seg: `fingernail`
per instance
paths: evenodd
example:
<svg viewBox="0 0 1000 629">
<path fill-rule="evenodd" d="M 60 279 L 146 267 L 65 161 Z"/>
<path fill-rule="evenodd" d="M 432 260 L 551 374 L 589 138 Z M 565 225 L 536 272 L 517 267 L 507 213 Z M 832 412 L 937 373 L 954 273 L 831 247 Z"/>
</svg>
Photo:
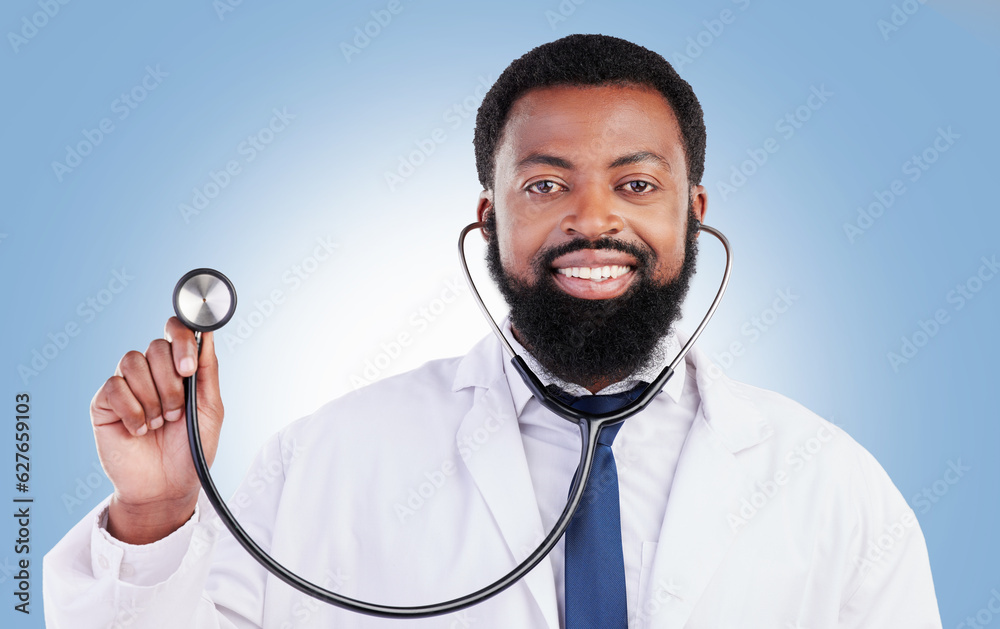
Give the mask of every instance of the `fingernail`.
<svg viewBox="0 0 1000 629">
<path fill-rule="evenodd" d="M 182 413 L 180 409 L 174 409 L 165 413 L 165 417 L 167 421 L 175 421 L 180 419 Z"/>
<path fill-rule="evenodd" d="M 157 417 L 150 421 L 149 425 L 150 429 L 155 430 L 159 428 L 163 425 L 164 421 L 162 417 Z"/>
<path fill-rule="evenodd" d="M 180 369 L 182 373 L 186 373 L 193 372 L 195 368 L 195 364 L 193 359 L 189 357 L 186 357 L 181 360 L 180 365 Z"/>
<path fill-rule="evenodd" d="M 147 427 L 144 423 L 138 430 L 137 428 L 136 435 L 138 436 L 142 436 L 146 434 L 147 430 Z"/>
</svg>

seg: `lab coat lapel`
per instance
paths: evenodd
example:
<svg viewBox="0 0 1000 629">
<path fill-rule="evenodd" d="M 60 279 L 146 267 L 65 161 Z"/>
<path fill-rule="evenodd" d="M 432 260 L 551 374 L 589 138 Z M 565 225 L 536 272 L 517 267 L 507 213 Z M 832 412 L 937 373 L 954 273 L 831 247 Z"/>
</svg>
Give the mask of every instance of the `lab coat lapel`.
<svg viewBox="0 0 1000 629">
<path fill-rule="evenodd" d="M 482 342 L 465 357 L 456 377 L 454 390 L 475 383 L 482 387 L 487 379 L 490 383 L 476 392 L 476 400 L 462 421 L 456 436 L 462 459 L 492 514 L 511 553 L 518 563 L 537 547 L 545 535 L 523 447 L 521 434 L 506 378 L 502 369 L 500 347 L 494 339 L 488 339 L 493 342 Z M 555 583 L 551 563 L 546 558 L 524 578 L 550 629 L 559 629 Z"/>
<path fill-rule="evenodd" d="M 737 459 L 736 453 L 765 439 L 774 432 L 759 410 L 696 347 L 687 358 L 694 363 L 701 403 L 679 457 L 649 578 L 640 597 L 637 626 L 641 627 L 681 629 L 686 623 L 737 534 L 730 521 L 753 478 Z"/>
</svg>

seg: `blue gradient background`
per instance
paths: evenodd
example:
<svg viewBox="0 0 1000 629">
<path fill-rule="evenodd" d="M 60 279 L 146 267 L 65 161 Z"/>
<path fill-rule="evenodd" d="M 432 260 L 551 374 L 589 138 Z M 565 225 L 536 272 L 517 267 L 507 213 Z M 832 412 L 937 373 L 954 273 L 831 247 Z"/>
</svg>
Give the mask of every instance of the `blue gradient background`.
<svg viewBox="0 0 1000 629">
<path fill-rule="evenodd" d="M 42 627 L 41 562 L 43 554 L 112 488 L 99 468 L 88 416 L 89 400 L 128 349 L 143 349 L 163 332 L 174 282 L 191 267 L 214 266 L 229 274 L 240 292 L 240 310 L 218 341 L 227 420 L 213 474 L 225 494 L 232 492 L 258 446 L 275 430 L 367 379 L 407 370 L 431 358 L 462 353 L 488 331 L 468 294 L 460 288 L 453 245 L 460 227 L 473 219 L 478 191 L 471 140 L 482 80 L 490 84 L 508 63 L 534 46 L 572 32 L 602 32 L 635 41 L 673 60 L 726 8 L 736 17 L 689 62 L 676 63 L 703 103 L 709 135 L 706 183 L 710 193 L 708 221 L 730 237 L 737 258 L 729 295 L 699 345 L 722 361 L 734 340 L 746 349 L 725 369 L 730 376 L 786 394 L 843 427 L 875 455 L 913 506 L 926 536 L 945 628 L 984 608 L 1000 581 L 998 421 L 996 349 L 1000 279 L 987 282 L 960 310 L 946 296 L 1000 250 L 996 167 L 1000 10 L 984 2 L 927 2 L 886 38 L 877 23 L 891 18 L 893 2 L 605 2 L 557 2 L 410 2 L 349 61 L 341 50 L 386 2 L 244 2 L 220 16 L 210 0 L 164 3 L 69 3 L 15 51 L 9 38 L 0 51 L 4 201 L 0 221 L 2 401 L 0 496 L 13 495 L 13 396 L 28 391 L 32 400 L 32 614 L 13 612 L 14 522 L 0 520 L 0 625 Z M 700 317 L 721 269 L 721 248 L 706 241 L 686 321 Z M 185 220 L 178 208 L 232 159 L 243 169 L 202 213 Z M 60 183 L 51 166 L 107 116 L 116 128 Z M 907 190 L 852 244 L 843 229 L 896 178 Z M 907 364 L 892 367 L 887 357 L 941 308 L 951 317 Z M 932 144 L 940 126 L 960 136 L 915 183 L 902 172 L 903 163 Z M 240 143 L 267 125 L 276 107 L 296 117 L 251 163 L 237 151 Z M 723 196 L 718 185 L 771 136 L 780 147 L 738 190 Z M 393 191 L 384 176 L 439 127 L 446 139 Z M 111 109 L 112 101 L 142 82 L 147 64 L 168 74 L 123 121 Z M 813 85 L 833 93 L 789 139 L 775 130 L 776 121 L 805 103 Z M 90 322 L 77 309 L 122 269 L 135 278 Z M 70 321 L 81 329 L 35 376 L 18 373 Z M 35 1 L 15 0 L 0 8 L 2 31 L 18 33 L 39 9 Z M 799 298 L 756 338 L 742 331 L 770 307 L 780 289 Z M 315 266 L 308 260 L 321 237 L 338 244 L 333 257 Z M 950 461 L 971 467 L 953 486 L 942 482 Z M 919 494 L 936 483 L 942 495 L 923 505 Z M 289 274 L 302 264 L 314 271 L 296 285 Z M 397 353 L 390 342 L 402 332 L 412 340 Z M 263 301 L 280 289 L 284 302 L 271 308 Z"/>
</svg>

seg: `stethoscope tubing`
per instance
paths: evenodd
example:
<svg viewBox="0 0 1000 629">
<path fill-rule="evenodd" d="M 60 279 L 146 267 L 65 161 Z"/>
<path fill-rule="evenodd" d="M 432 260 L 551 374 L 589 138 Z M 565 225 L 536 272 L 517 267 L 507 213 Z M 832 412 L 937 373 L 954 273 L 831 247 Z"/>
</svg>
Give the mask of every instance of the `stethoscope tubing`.
<svg viewBox="0 0 1000 629">
<path fill-rule="evenodd" d="M 215 509 L 220 519 L 240 545 L 269 572 L 290 586 L 313 598 L 350 611 L 368 615 L 389 618 L 424 618 L 458 611 L 477 604 L 502 592 L 518 581 L 545 558 L 565 531 L 582 498 L 586 483 L 581 480 L 588 478 L 593 461 L 599 425 L 595 423 L 580 422 L 581 434 L 584 441 L 577 475 L 574 479 L 571 499 L 567 504 L 557 524 L 539 546 L 519 565 L 495 582 L 475 592 L 443 602 L 418 606 L 391 606 L 354 599 L 323 588 L 302 578 L 274 559 L 256 543 L 235 518 L 214 484 L 202 447 L 197 414 L 197 396 L 196 375 L 184 379 L 186 398 L 186 423 L 194 466 L 206 496 Z M 201 347 L 201 332 L 196 332 L 199 352 Z"/>
<path fill-rule="evenodd" d="M 186 418 L 190 450 L 196 472 L 207 497 L 223 523 L 244 549 L 269 572 L 290 586 L 313 598 L 356 613 L 387 618 L 423 618 L 455 612 L 477 604 L 501 593 L 520 580 L 546 557 L 566 531 L 584 495 L 595 455 L 598 435 L 604 427 L 618 423 L 644 409 L 663 388 L 716 311 L 728 284 L 732 266 L 732 256 L 728 240 L 720 231 L 700 223 L 698 229 L 711 233 L 723 243 L 727 258 L 723 280 L 708 312 L 678 355 L 643 392 L 637 399 L 622 409 L 600 414 L 583 413 L 552 396 L 513 349 L 486 307 L 473 281 L 465 258 L 464 241 L 470 231 L 482 227 L 482 223 L 473 223 L 462 230 L 459 240 L 459 255 L 464 274 L 476 300 L 496 335 L 510 355 L 512 365 L 543 406 L 579 427 L 582 441 L 580 460 L 571 485 L 569 500 L 556 523 L 537 548 L 512 570 L 493 583 L 471 593 L 439 603 L 414 606 L 391 606 L 351 598 L 326 589 L 302 578 L 274 559 L 253 540 L 236 520 L 216 488 L 203 452 L 197 415 L 197 390 L 196 375 L 185 378 Z M 201 331 L 195 331 L 199 355 L 201 348 Z"/>
</svg>

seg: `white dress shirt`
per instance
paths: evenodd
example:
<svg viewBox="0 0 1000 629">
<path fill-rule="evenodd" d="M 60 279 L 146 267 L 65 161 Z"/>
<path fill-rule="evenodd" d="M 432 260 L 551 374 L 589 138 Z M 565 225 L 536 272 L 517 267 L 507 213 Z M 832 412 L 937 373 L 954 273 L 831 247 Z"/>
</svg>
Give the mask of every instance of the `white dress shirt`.
<svg viewBox="0 0 1000 629">
<path fill-rule="evenodd" d="M 644 552 L 648 564 L 660 532 L 674 474 L 681 448 L 696 414 L 700 400 L 694 380 L 687 372 L 691 368 L 685 361 L 644 411 L 627 419 L 612 444 L 618 476 L 628 617 L 635 618 Z M 578 427 L 568 421 L 553 421 L 553 415 L 540 404 L 508 361 L 504 366 L 517 414 L 531 477 L 539 503 L 563 506 L 569 487 L 550 481 L 564 476 L 566 469 L 573 469 L 579 460 L 580 440 Z M 650 384 L 681 349 L 675 334 L 671 333 L 660 341 L 657 354 L 665 361 L 650 364 L 625 379 L 598 391 L 602 395 L 627 391 L 640 381 Z M 508 318 L 502 326 L 505 336 L 544 385 L 553 384 L 575 396 L 591 395 L 586 388 L 550 375 L 515 338 Z M 565 624 L 564 564 L 565 565 L 564 537 L 550 553 L 556 584 L 560 616 Z M 543 525 L 548 529 L 554 525 L 562 509 L 542 514 Z"/>
</svg>

